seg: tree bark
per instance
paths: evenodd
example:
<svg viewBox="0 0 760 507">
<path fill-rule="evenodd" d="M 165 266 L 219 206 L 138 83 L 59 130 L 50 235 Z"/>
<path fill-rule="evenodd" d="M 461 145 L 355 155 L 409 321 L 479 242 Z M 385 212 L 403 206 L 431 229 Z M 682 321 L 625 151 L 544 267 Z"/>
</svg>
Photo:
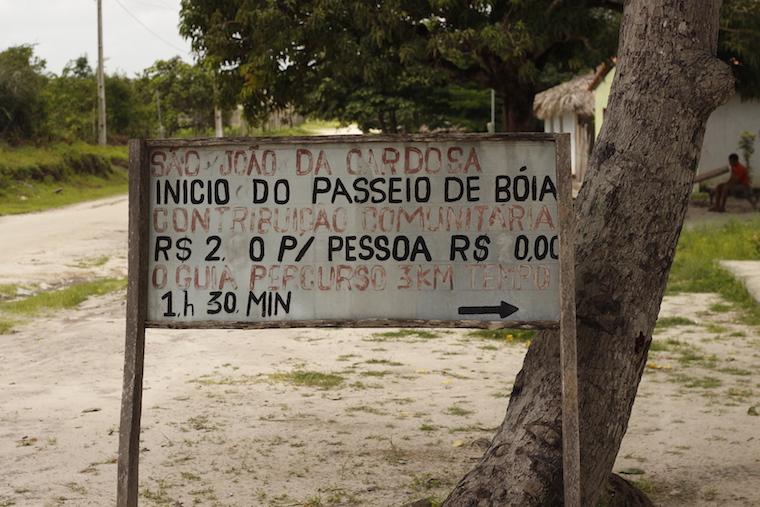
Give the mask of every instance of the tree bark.
<svg viewBox="0 0 760 507">
<path fill-rule="evenodd" d="M 502 131 L 507 132 L 524 132 L 534 130 L 535 125 L 532 115 L 532 106 L 533 98 L 535 94 L 532 90 L 527 92 L 523 91 L 518 96 L 517 94 L 523 87 L 519 85 L 513 86 L 505 86 L 500 88 L 499 95 L 502 100 L 501 117 Z"/>
<path fill-rule="evenodd" d="M 583 506 L 594 506 L 607 480 L 626 430 L 684 217 L 708 115 L 733 94 L 734 80 L 727 66 L 715 58 L 721 0 L 626 0 L 625 5 L 618 64 L 604 126 L 593 153 L 586 179 L 575 204 L 577 222 L 576 277 Z M 446 506 L 558 505 L 562 504 L 561 407 L 558 335 L 547 331 L 534 338 L 514 386 L 505 418 L 480 463 L 462 479 L 445 502 Z"/>
</svg>

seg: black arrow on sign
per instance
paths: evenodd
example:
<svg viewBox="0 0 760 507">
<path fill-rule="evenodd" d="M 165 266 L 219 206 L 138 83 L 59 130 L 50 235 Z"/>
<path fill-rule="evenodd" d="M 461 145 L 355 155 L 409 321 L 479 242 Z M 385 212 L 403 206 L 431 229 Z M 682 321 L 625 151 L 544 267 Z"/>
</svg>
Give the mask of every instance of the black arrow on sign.
<svg viewBox="0 0 760 507">
<path fill-rule="evenodd" d="M 492 306 L 463 306 L 458 308 L 458 315 L 475 315 L 494 314 L 498 314 L 501 318 L 505 318 L 518 311 L 518 307 L 512 305 L 504 301 L 501 301 L 500 305 Z"/>
</svg>

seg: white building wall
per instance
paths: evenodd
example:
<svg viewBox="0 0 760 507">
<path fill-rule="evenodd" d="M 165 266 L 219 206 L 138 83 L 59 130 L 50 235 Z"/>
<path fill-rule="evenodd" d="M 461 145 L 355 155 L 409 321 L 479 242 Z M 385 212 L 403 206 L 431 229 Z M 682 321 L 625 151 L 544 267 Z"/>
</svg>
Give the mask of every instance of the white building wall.
<svg viewBox="0 0 760 507">
<path fill-rule="evenodd" d="M 727 166 L 729 153 L 738 153 L 743 164 L 743 158 L 738 149 L 739 137 L 742 132 L 747 131 L 754 133 L 757 137 L 755 145 L 756 149 L 754 156 L 750 159 L 751 165 L 751 178 L 754 186 L 760 185 L 760 100 L 746 101 L 742 102 L 738 96 L 734 96 L 729 102 L 716 109 L 708 119 L 697 173 Z"/>
<path fill-rule="evenodd" d="M 576 129 L 578 124 L 578 120 L 576 115 L 572 113 L 564 113 L 563 115 L 554 117 L 544 120 L 544 131 L 548 133 L 570 133 L 571 141 L 571 171 L 574 176 L 576 173 L 576 166 L 577 162 L 576 151 Z"/>
</svg>

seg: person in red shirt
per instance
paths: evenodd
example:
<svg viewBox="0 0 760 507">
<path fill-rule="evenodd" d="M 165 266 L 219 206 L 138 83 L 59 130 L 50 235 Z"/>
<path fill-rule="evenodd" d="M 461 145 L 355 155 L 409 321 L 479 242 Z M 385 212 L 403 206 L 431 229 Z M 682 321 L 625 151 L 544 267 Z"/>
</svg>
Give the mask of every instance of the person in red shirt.
<svg viewBox="0 0 760 507">
<path fill-rule="evenodd" d="M 717 186 L 715 192 L 716 200 L 714 206 L 708 209 L 711 211 L 724 212 L 727 198 L 729 193 L 736 188 L 744 188 L 748 193 L 752 191 L 750 184 L 749 175 L 747 168 L 739 162 L 739 158 L 737 154 L 731 154 L 729 157 L 730 175 L 729 180 Z"/>
</svg>

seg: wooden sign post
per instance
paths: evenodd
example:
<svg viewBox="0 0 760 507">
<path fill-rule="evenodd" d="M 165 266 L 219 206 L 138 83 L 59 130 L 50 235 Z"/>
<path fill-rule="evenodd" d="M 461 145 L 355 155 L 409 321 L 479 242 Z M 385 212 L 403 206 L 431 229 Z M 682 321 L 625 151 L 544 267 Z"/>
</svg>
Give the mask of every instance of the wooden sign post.
<svg viewBox="0 0 760 507">
<path fill-rule="evenodd" d="M 119 449 L 117 506 L 137 506 L 140 424 L 145 328 L 242 328 L 340 326 L 519 327 L 560 328 L 563 398 L 563 450 L 566 505 L 580 506 L 580 485 L 574 287 L 574 249 L 569 137 L 566 133 L 426 136 L 359 136 L 185 140 L 134 140 L 130 142 L 129 259 L 125 361 Z"/>
</svg>

